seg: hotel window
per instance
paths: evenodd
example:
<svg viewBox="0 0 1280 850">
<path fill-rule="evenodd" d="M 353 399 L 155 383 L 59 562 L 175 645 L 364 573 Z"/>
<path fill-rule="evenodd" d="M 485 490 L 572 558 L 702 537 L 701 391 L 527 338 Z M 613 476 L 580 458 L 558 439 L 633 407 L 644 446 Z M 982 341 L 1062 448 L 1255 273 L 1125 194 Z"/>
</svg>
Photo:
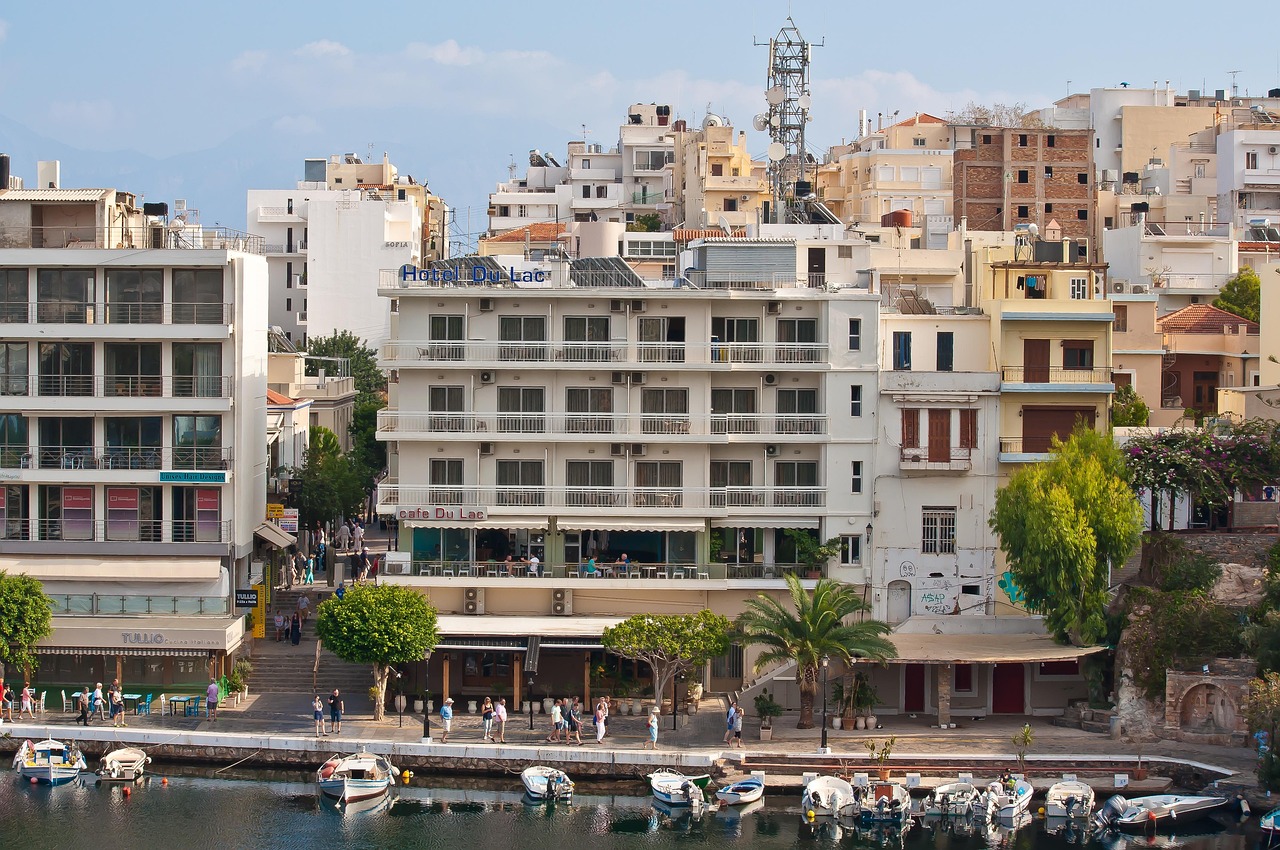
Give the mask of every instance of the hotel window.
<svg viewBox="0 0 1280 850">
<path fill-rule="evenodd" d="M 881 166 L 877 168 L 877 181 L 883 181 L 890 182 L 895 179 L 895 168 L 892 166 Z"/>
<path fill-rule="evenodd" d="M 954 358 L 954 332 L 938 332 L 936 343 L 936 370 L 940 372 L 953 372 Z"/>
<path fill-rule="evenodd" d="M 1070 290 L 1070 298 L 1077 300 L 1081 300 L 1088 299 L 1090 295 L 1089 288 L 1089 280 L 1086 278 L 1078 278 L 1071 278 L 1069 282 Z"/>
<path fill-rule="evenodd" d="M 174 487 L 172 497 L 172 536 L 174 542 L 222 542 L 220 514 L 220 492 L 217 488 Z"/>
<path fill-rule="evenodd" d="M 596 185 L 595 195 L 597 199 L 602 199 L 607 197 L 607 185 Z"/>
<path fill-rule="evenodd" d="M 1113 331 L 1122 333 L 1127 331 L 1127 305 L 1119 304 L 1113 304 L 1113 310 L 1114 316 Z"/>
<path fill-rule="evenodd" d="M 163 269 L 108 269 L 106 273 L 107 302 L 106 307 L 107 323 L 126 324 L 157 324 L 162 322 L 163 306 Z M 292 273 L 286 273 L 287 285 L 292 286 Z"/>
<path fill-rule="evenodd" d="M 500 316 L 499 321 L 499 339 L 503 344 L 499 349 L 500 359 L 506 361 L 516 360 L 521 361 L 540 361 L 546 359 L 547 348 L 544 344 L 547 340 L 546 316 Z"/>
<path fill-rule="evenodd" d="M 848 319 L 848 329 L 849 351 L 860 351 L 861 345 L 861 319 L 855 318 Z"/>
<path fill-rule="evenodd" d="M 620 494 L 610 491 L 614 484 L 613 461 L 601 461 L 571 460 L 566 462 L 566 505 L 576 507 L 615 507 Z"/>
<path fill-rule="evenodd" d="M 903 331 L 894 331 L 893 336 L 893 369 L 900 371 L 910 371 L 912 367 L 911 362 L 911 332 Z"/>
<path fill-rule="evenodd" d="M 851 385 L 850 404 L 850 416 L 855 417 L 861 417 L 863 408 L 863 387 L 860 385 Z"/>
<path fill-rule="evenodd" d="M 838 259 L 852 259 L 853 256 L 852 245 L 839 245 L 837 248 L 837 255 Z"/>
<path fill-rule="evenodd" d="M 681 507 L 683 498 L 682 487 L 682 463 L 678 461 L 636 461 L 635 466 L 635 503 L 637 507 Z"/>
<path fill-rule="evenodd" d="M 913 146 L 918 147 L 926 147 L 926 139 L 922 137 L 913 137 Z"/>
<path fill-rule="evenodd" d="M 41 539 L 52 540 L 94 540 L 94 488 L 90 486 L 67 487 L 56 485 L 41 485 L 39 489 L 43 524 L 40 535 Z"/>
<path fill-rule="evenodd" d="M 1070 370 L 1091 370 L 1094 365 L 1094 343 L 1090 340 L 1064 340 L 1063 345 L 1063 368 Z"/>
<path fill-rule="evenodd" d="M 726 198 L 723 202 L 723 210 L 726 212 L 734 212 L 738 211 L 738 200 L 735 198 Z"/>
<path fill-rule="evenodd" d="M 901 448 L 920 448 L 920 441 L 919 425 L 920 417 L 920 409 L 906 408 L 901 410 Z"/>
<path fill-rule="evenodd" d="M 104 419 L 105 439 L 104 467 L 114 469 L 160 469 L 163 423 L 161 416 L 146 417 L 112 417 Z"/>
<path fill-rule="evenodd" d="M 222 269 L 179 270 L 173 270 L 172 323 L 219 324 L 224 322 L 223 273 Z"/>
<path fill-rule="evenodd" d="M 775 506 L 817 506 L 821 504 L 822 494 L 819 489 L 818 474 L 818 463 L 810 461 L 776 461 L 774 472 L 774 487 L 773 497 Z"/>
<path fill-rule="evenodd" d="M 861 566 L 862 535 L 843 535 L 841 538 L 841 558 L 840 562 L 842 566 Z"/>
<path fill-rule="evenodd" d="M 0 396 L 23 396 L 29 394 L 29 364 L 28 344 L 24 342 L 0 342 Z"/>
<path fill-rule="evenodd" d="M 610 321 L 608 316 L 568 316 L 564 318 L 564 339 L 566 343 L 564 354 L 565 360 L 586 361 L 599 361 L 612 359 L 609 345 Z"/>
<path fill-rule="evenodd" d="M 713 460 L 709 466 L 709 484 L 712 489 L 711 502 L 713 507 L 737 507 L 763 504 L 759 492 L 753 488 L 753 470 L 751 461 Z"/>
<path fill-rule="evenodd" d="M 863 461 L 851 461 L 851 494 L 861 494 L 863 491 Z"/>
<path fill-rule="evenodd" d="M 461 488 L 463 484 L 464 464 L 461 458 L 434 458 L 429 461 L 428 472 L 429 500 L 432 504 L 449 505 L 461 505 L 465 499 Z"/>
<path fill-rule="evenodd" d="M 432 343 L 427 350 L 428 358 L 434 360 L 463 360 L 466 346 L 462 344 L 465 332 L 465 317 L 461 315 L 430 315 L 429 320 L 428 340 Z M 456 341 L 456 345 L 441 344 Z"/>
<path fill-rule="evenodd" d="M 434 431 L 459 432 L 467 430 L 468 418 L 462 415 L 465 410 L 465 387 L 458 385 L 453 386 L 435 385 L 428 388 L 428 412 L 433 415 L 428 416 L 428 428 Z"/>
<path fill-rule="evenodd" d="M 507 433 L 542 433 L 545 429 L 545 387 L 498 387 L 497 431 Z"/>
<path fill-rule="evenodd" d="M 29 319 L 28 297 L 29 279 L 28 269 L 0 269 L 0 323 L 26 323 Z"/>
<path fill-rule="evenodd" d="M 777 337 L 778 345 L 777 354 L 781 362 L 816 362 L 819 358 L 819 351 L 817 347 L 817 323 L 815 319 L 778 319 L 777 324 Z"/>
<path fill-rule="evenodd" d="M 39 344 L 39 394 L 43 396 L 92 396 L 94 378 L 93 343 L 56 342 Z"/>
<path fill-rule="evenodd" d="M 29 501 L 30 497 L 29 488 L 23 485 L 5 485 L 0 488 L 0 535 L 5 539 L 28 539 L 30 531 L 28 521 L 30 517 Z"/>
<path fill-rule="evenodd" d="M 688 392 L 687 388 L 670 388 L 668 389 L 642 389 L 641 396 L 642 430 L 644 434 L 688 434 L 690 426 Z"/>
<path fill-rule="evenodd" d="M 712 163 L 710 167 L 711 169 L 711 176 L 717 176 L 715 177 L 723 176 L 723 163 Z"/>
<path fill-rule="evenodd" d="M 173 420 L 173 459 L 174 467 L 180 469 L 224 469 L 221 435 L 221 416 L 211 416 L 174 415 Z"/>
<path fill-rule="evenodd" d="M 777 432 L 781 434 L 815 434 L 821 431 L 821 422 L 818 416 L 818 395 L 816 389 L 778 389 L 776 395 L 778 421 L 776 422 Z"/>
<path fill-rule="evenodd" d="M 921 552 L 925 554 L 954 554 L 957 512 L 955 507 L 923 507 L 922 512 L 922 529 Z"/>
<path fill-rule="evenodd" d="M 106 487 L 106 539 L 111 540 L 158 542 L 162 541 L 161 530 L 162 504 L 160 487 Z"/>
<path fill-rule="evenodd" d="M 157 343 L 125 343 L 104 343 L 104 382 L 106 396 L 157 397 L 161 395 L 161 345 Z M 174 343 L 175 356 L 178 349 L 184 344 Z M 182 395 L 175 386 L 175 395 Z"/>
<path fill-rule="evenodd" d="M 38 269 L 37 274 L 37 321 L 43 323 L 70 323 L 83 324 L 91 322 L 95 279 L 93 269 Z"/>
<path fill-rule="evenodd" d="M 26 417 L 19 414 L 0 414 L 0 468 L 14 469 L 29 465 L 30 460 L 29 449 L 28 423 Z"/>
<path fill-rule="evenodd" d="M 543 488 L 545 482 L 543 461 L 498 460 L 496 466 L 497 504 L 504 506 L 540 506 L 545 504 L 545 493 Z"/>
<path fill-rule="evenodd" d="M 973 449 L 977 448 L 977 431 L 978 411 L 974 409 L 959 409 L 959 447 Z"/>
<path fill-rule="evenodd" d="M 1258 169 L 1258 153 L 1254 151 L 1250 151 L 1245 153 L 1245 168 L 1249 170 L 1254 170 Z"/>
<path fill-rule="evenodd" d="M 566 388 L 566 431 L 570 433 L 614 433 L 613 415 L 613 388 L 571 388 Z"/>
<path fill-rule="evenodd" d="M 591 199 L 591 185 L 582 185 L 582 197 L 585 199 Z"/>
<path fill-rule="evenodd" d="M 758 427 L 756 400 L 756 390 L 752 388 L 712 388 L 711 394 L 712 434 L 744 434 L 757 433 Z"/>
</svg>

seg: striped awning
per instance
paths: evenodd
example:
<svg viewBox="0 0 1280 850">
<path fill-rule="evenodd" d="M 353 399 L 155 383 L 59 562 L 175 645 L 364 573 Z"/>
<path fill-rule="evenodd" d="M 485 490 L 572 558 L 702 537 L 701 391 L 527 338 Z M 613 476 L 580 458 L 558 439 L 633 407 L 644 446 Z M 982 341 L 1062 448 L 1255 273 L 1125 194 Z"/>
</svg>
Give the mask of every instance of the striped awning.
<svg viewBox="0 0 1280 850">
<path fill-rule="evenodd" d="M 161 647 L 155 647 L 135 649 L 90 647 L 56 647 L 36 646 L 34 652 L 39 655 L 78 656 L 82 655 L 97 656 L 121 656 L 140 657 L 144 656 L 189 657 L 209 658 L 208 650 L 168 649 Z"/>
<path fill-rule="evenodd" d="M 705 526 L 704 520 L 665 520 L 661 519 L 621 520 L 610 518 L 600 518 L 592 520 L 564 520 L 561 524 L 561 530 L 583 531 L 636 532 L 660 532 L 681 531 L 694 532 L 703 530 Z"/>
</svg>

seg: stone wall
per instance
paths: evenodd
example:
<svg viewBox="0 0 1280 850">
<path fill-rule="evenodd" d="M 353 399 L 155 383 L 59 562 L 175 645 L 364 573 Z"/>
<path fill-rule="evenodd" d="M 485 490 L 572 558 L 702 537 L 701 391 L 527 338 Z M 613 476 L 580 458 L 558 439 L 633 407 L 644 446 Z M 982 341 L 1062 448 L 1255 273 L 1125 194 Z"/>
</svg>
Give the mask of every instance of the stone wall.
<svg viewBox="0 0 1280 850">
<path fill-rule="evenodd" d="M 1181 741 L 1243 746 L 1247 741 L 1248 729 L 1243 710 L 1243 704 L 1249 681 L 1253 676 L 1256 663 L 1249 659 L 1214 659 L 1207 665 L 1209 672 L 1168 671 L 1165 696 L 1164 735 Z"/>
</svg>

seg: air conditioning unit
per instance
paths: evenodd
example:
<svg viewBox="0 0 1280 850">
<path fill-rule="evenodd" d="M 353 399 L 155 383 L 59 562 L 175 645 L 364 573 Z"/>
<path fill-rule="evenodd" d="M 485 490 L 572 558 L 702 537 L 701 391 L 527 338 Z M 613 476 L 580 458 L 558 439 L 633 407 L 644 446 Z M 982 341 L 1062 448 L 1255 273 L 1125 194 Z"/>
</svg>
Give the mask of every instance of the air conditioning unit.
<svg viewBox="0 0 1280 850">
<path fill-rule="evenodd" d="M 491 217 L 497 216 L 497 206 L 489 206 L 487 210 L 487 215 Z"/>
<path fill-rule="evenodd" d="M 388 374 L 388 382 L 393 384 L 399 382 L 399 369 L 391 369 Z"/>
<path fill-rule="evenodd" d="M 1112 293 L 1124 293 L 1126 289 L 1125 282 L 1121 281 L 1114 281 L 1112 284 Z"/>
<path fill-rule="evenodd" d="M 616 443 L 610 444 L 610 453 L 612 457 L 625 457 L 627 454 L 627 448 L 626 444 Z"/>
<path fill-rule="evenodd" d="M 750 201 L 752 195 L 746 194 L 740 195 L 740 201 L 744 203 Z"/>
<path fill-rule="evenodd" d="M 778 380 L 776 375 L 772 373 L 766 373 L 763 378 L 765 385 L 772 386 L 776 385 Z"/>
<path fill-rule="evenodd" d="M 1143 284 L 1135 283 L 1130 285 L 1130 292 L 1133 294 L 1146 294 L 1148 291 L 1148 284 Z"/>
<path fill-rule="evenodd" d="M 645 457 L 647 449 L 646 444 L 637 444 L 630 444 L 630 454 L 634 457 Z"/>
<path fill-rule="evenodd" d="M 647 373 L 640 371 L 630 372 L 630 383 L 633 385 L 643 385 L 647 379 Z"/>
<path fill-rule="evenodd" d="M 611 383 L 615 385 L 625 385 L 627 382 L 627 373 L 620 371 L 614 371 L 611 375 Z"/>
<path fill-rule="evenodd" d="M 492 371 L 483 371 L 479 373 L 479 379 L 482 384 L 490 384 L 496 382 L 496 373 Z"/>
<path fill-rule="evenodd" d="M 637 313 L 643 313 L 646 309 L 646 301 L 639 299 L 635 299 L 631 301 L 631 311 Z"/>
<path fill-rule="evenodd" d="M 480 453 L 483 457 L 495 454 L 495 442 L 481 442 L 479 448 Z"/>
<path fill-rule="evenodd" d="M 470 615 L 483 615 L 485 612 L 484 597 L 485 592 L 483 588 L 468 587 L 464 592 L 464 596 L 463 613 Z"/>
<path fill-rule="evenodd" d="M 571 616 L 573 613 L 573 591 L 570 589 L 557 589 L 553 591 L 552 612 L 553 615 L 562 616 Z"/>
<path fill-rule="evenodd" d="M 767 302 L 766 309 L 767 313 L 771 315 L 778 315 L 781 311 L 781 304 L 777 301 Z"/>
<path fill-rule="evenodd" d="M 479 301 L 479 311 L 484 312 L 489 312 L 494 310 L 494 301 L 490 298 L 481 298 Z"/>
<path fill-rule="evenodd" d="M 1280 150 L 1277 146 L 1268 146 L 1267 152 L 1271 155 L 1276 155 Z"/>
<path fill-rule="evenodd" d="M 766 457 L 775 457 L 779 455 L 780 451 L 780 447 L 775 444 L 769 444 L 765 446 Z"/>
<path fill-rule="evenodd" d="M 610 312 L 615 313 L 622 313 L 626 312 L 626 301 L 619 299 L 614 299 L 610 301 Z"/>
</svg>

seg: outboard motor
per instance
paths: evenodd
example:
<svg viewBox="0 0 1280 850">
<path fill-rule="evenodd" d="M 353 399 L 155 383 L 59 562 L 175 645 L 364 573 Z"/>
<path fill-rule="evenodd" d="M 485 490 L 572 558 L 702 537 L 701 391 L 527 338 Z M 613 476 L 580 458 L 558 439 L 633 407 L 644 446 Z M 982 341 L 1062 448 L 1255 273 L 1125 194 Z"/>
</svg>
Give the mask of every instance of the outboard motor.
<svg viewBox="0 0 1280 850">
<path fill-rule="evenodd" d="M 1113 827 L 1117 820 L 1130 807 L 1127 799 L 1120 795 L 1113 795 L 1099 809 L 1094 818 L 1096 824 L 1099 828 L 1104 829 Z"/>
</svg>

